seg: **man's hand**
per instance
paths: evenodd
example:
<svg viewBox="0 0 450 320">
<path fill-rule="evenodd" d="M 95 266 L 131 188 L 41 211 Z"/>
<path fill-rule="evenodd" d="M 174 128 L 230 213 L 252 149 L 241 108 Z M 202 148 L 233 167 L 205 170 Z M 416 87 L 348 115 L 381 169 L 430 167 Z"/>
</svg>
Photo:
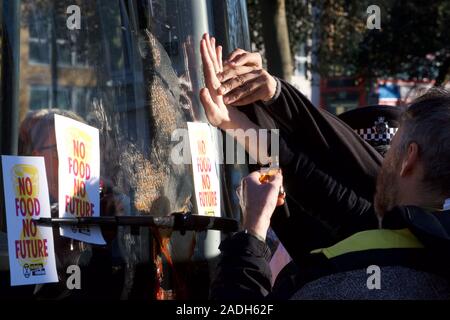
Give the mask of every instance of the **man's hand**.
<svg viewBox="0 0 450 320">
<path fill-rule="evenodd" d="M 224 96 L 223 100 L 226 105 L 239 106 L 249 104 L 258 101 L 269 101 L 275 95 L 276 89 L 276 81 L 266 70 L 262 69 L 262 59 L 260 54 L 248 52 L 241 49 L 236 49 L 227 60 L 223 66 L 223 71 L 218 76 L 218 80 L 222 83 L 218 89 L 217 93 Z"/>
<path fill-rule="evenodd" d="M 220 46 L 216 48 L 214 38 L 210 38 L 207 33 L 202 38 L 200 46 L 206 87 L 200 91 L 200 98 L 209 122 L 213 125 L 223 130 L 228 134 L 235 138 L 238 143 L 243 146 L 250 156 L 262 164 L 268 163 L 269 157 L 266 150 L 259 150 L 260 142 L 254 143 L 250 143 L 246 134 L 247 130 L 260 130 L 259 126 L 254 123 L 243 113 L 236 108 L 226 106 L 223 99 L 223 95 L 218 93 L 218 88 L 222 85 L 217 77 L 218 73 L 223 70 L 221 60 L 222 50 Z M 243 129 L 241 130 L 227 130 L 229 129 Z"/>
<path fill-rule="evenodd" d="M 270 220 L 276 206 L 284 204 L 284 196 L 280 195 L 280 189 L 282 185 L 283 178 L 281 173 L 271 176 L 268 181 L 263 183 L 260 181 L 261 175 L 259 171 L 255 171 L 242 180 L 239 195 L 240 200 L 243 213 L 243 227 L 248 230 L 265 239 L 270 224 Z"/>
</svg>

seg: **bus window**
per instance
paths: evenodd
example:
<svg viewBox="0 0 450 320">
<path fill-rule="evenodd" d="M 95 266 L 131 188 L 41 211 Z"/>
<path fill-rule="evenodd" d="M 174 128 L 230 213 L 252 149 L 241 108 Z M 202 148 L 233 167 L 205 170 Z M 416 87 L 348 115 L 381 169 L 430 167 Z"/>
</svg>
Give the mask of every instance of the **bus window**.
<svg viewBox="0 0 450 320">
<path fill-rule="evenodd" d="M 8 110 L 18 118 L 17 126 L 9 131 L 15 134 L 15 147 L 19 154 L 41 156 L 45 158 L 51 204 L 56 205 L 58 189 L 58 163 L 53 120 L 55 114 L 61 114 L 98 128 L 100 132 L 101 184 L 101 215 L 143 215 L 162 216 L 181 211 L 194 211 L 191 165 L 173 163 L 170 159 L 172 148 L 179 142 L 170 140 L 174 130 L 186 128 L 186 121 L 206 121 L 198 96 L 203 81 L 199 53 L 199 42 L 202 34 L 212 29 L 230 35 L 230 45 L 248 43 L 247 22 L 239 23 L 235 21 L 245 19 L 245 1 L 222 1 L 229 9 L 228 14 L 236 20 L 225 19 L 228 26 L 213 25 L 212 1 L 182 0 L 22 0 L 18 9 L 19 23 L 16 39 L 20 39 L 17 56 L 21 66 L 17 74 L 17 105 L 2 103 L 2 110 Z M 205 248 L 199 247 L 194 233 L 170 238 L 171 234 L 143 228 L 136 230 L 126 227 L 119 227 L 117 233 L 103 234 L 109 240 L 106 247 L 92 246 L 60 236 L 55 229 L 54 238 L 60 284 L 40 286 L 34 291 L 39 298 L 59 298 L 69 295 L 65 287 L 66 269 L 71 263 L 85 267 L 83 293 L 70 292 L 71 296 L 76 295 L 125 298 L 136 297 L 166 298 L 189 297 L 185 282 L 195 273 L 204 277 L 204 266 L 190 267 L 185 264 Z M 208 285 L 206 276 L 199 296 L 206 299 Z M 75 4 L 80 10 L 79 21 L 73 11 L 67 9 Z M 176 271 L 178 261 L 184 262 L 183 272 Z M 229 20 L 238 26 L 231 30 Z M 6 23 L 6 27 L 12 29 L 12 23 Z M 9 62 L 2 59 L 2 65 Z"/>
</svg>

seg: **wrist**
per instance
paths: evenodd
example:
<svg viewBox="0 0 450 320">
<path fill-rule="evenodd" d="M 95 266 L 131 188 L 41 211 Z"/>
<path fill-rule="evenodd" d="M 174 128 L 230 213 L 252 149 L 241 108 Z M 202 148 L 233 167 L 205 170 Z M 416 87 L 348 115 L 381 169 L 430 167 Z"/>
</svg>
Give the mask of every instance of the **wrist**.
<svg viewBox="0 0 450 320">
<path fill-rule="evenodd" d="M 257 221 L 253 222 L 244 222 L 243 226 L 245 231 L 248 233 L 253 235 L 262 241 L 265 241 L 267 233 L 268 230 L 270 225 L 270 220 L 269 222 L 261 221 Z"/>
<path fill-rule="evenodd" d="M 269 76 L 269 81 L 268 79 L 269 85 L 269 91 L 268 95 L 264 100 L 263 98 L 263 102 L 267 102 L 271 100 L 272 100 L 276 93 L 278 84 L 277 83 L 273 76 Z"/>
<path fill-rule="evenodd" d="M 280 95 L 281 91 L 281 84 L 278 78 L 271 76 L 270 80 L 274 82 L 274 85 L 271 86 L 276 89 L 272 92 L 270 98 L 266 99 L 268 100 L 263 100 L 264 105 L 268 106 L 268 105 L 272 104 L 275 100 L 277 100 Z"/>
<path fill-rule="evenodd" d="M 265 242 L 265 237 L 263 237 L 254 231 L 249 229 L 245 229 L 242 231 L 246 234 L 248 234 L 256 238 L 257 239 L 262 242 Z"/>
</svg>

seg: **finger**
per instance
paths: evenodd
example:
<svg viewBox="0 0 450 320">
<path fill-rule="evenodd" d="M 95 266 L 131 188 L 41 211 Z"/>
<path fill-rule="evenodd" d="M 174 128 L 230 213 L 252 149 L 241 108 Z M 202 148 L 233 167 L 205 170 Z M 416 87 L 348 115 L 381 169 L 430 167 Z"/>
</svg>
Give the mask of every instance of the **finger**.
<svg viewBox="0 0 450 320">
<path fill-rule="evenodd" d="M 223 65 L 223 72 L 219 73 L 217 77 L 220 82 L 224 82 L 229 80 L 239 75 L 245 74 L 253 71 L 257 70 L 257 68 L 253 66 L 247 66 L 231 67 L 227 68 L 227 65 Z"/>
<path fill-rule="evenodd" d="M 206 39 L 202 39 L 201 42 L 200 48 L 204 74 L 206 87 L 207 86 L 209 90 L 216 90 L 219 86 L 220 88 L 220 83 L 218 79 L 217 78 L 213 63 L 211 60 L 207 47 Z"/>
<path fill-rule="evenodd" d="M 206 45 L 206 51 L 208 55 L 210 60 L 211 60 L 212 65 L 214 68 L 215 71 L 216 69 L 216 68 L 214 64 L 214 54 L 212 54 L 211 50 L 211 43 L 210 36 L 208 33 L 204 33 L 202 39 L 205 41 Z M 214 49 L 213 52 L 215 51 Z M 216 71 L 215 73 L 217 73 Z"/>
<path fill-rule="evenodd" d="M 229 63 L 236 65 L 235 66 L 249 65 L 250 66 L 257 66 L 262 67 L 261 62 L 262 61 L 260 55 L 257 53 L 246 53 L 244 54 L 239 55 Z"/>
<path fill-rule="evenodd" d="M 202 88 L 200 91 L 200 99 L 203 106 L 207 115 L 213 115 L 216 110 L 216 105 L 213 100 L 208 89 L 206 88 Z"/>
<path fill-rule="evenodd" d="M 254 79 L 259 77 L 261 75 L 260 70 L 256 70 L 242 75 L 238 75 L 235 77 L 227 81 L 222 83 L 222 84 L 217 91 L 219 94 L 224 95 L 240 87 L 241 87 L 245 86 L 248 82 Z"/>
<path fill-rule="evenodd" d="M 254 100 L 253 102 L 259 101 L 261 97 L 264 96 L 265 90 L 265 82 L 261 76 L 248 81 L 243 85 L 235 89 L 224 96 L 224 102 L 227 104 L 232 104 L 238 102 L 238 101 L 251 95 Z"/>
<path fill-rule="evenodd" d="M 234 50 L 228 57 L 226 61 L 227 62 L 229 62 L 235 59 L 237 55 L 239 55 L 244 53 L 247 52 L 239 48 L 238 48 Z"/>
<path fill-rule="evenodd" d="M 222 46 L 218 46 L 216 49 L 216 54 L 219 65 L 219 72 L 222 72 L 223 70 L 222 54 L 222 50 L 223 50 Z"/>
<path fill-rule="evenodd" d="M 208 120 L 213 126 L 217 126 L 220 121 L 220 115 L 218 115 L 219 111 L 219 109 L 218 105 L 214 102 L 208 89 L 207 88 L 203 88 L 200 92 L 200 100 L 202 105 L 204 109 Z"/>
<path fill-rule="evenodd" d="M 216 74 L 222 71 L 222 54 L 221 49 L 218 48 L 221 46 L 217 46 L 216 48 L 216 40 L 213 36 L 211 39 L 211 48 L 214 54 L 213 56 L 213 60 L 216 68 Z"/>
<path fill-rule="evenodd" d="M 213 37 L 211 37 L 210 40 L 211 50 L 213 53 L 213 58 L 215 59 L 212 59 L 217 61 L 216 43 L 216 39 Z M 217 67 L 219 68 L 218 64 Z"/>
<path fill-rule="evenodd" d="M 234 62 L 231 62 L 234 60 L 226 60 L 224 63 L 223 67 L 224 71 L 235 68 L 236 66 Z M 242 53 L 237 55 L 233 58 L 236 59 L 238 57 L 239 57 L 245 53 Z"/>
<path fill-rule="evenodd" d="M 216 53 L 216 39 L 215 39 L 209 35 L 205 38 L 207 39 L 206 42 L 208 45 L 208 50 L 210 58 L 214 65 L 214 69 L 216 73 L 216 75 L 219 71 L 219 65 L 217 64 Z"/>
<path fill-rule="evenodd" d="M 210 38 L 209 34 L 206 38 L 207 47 L 210 57 L 210 58 L 213 63 L 216 75 L 219 71 L 219 68 L 216 57 L 215 46 L 215 40 L 214 38 Z M 214 48 L 212 43 L 212 42 L 214 42 Z"/>
<path fill-rule="evenodd" d="M 202 104 L 204 108 L 206 113 L 209 114 L 213 113 L 216 109 L 216 105 L 213 100 L 208 89 L 206 88 L 202 88 L 200 91 L 200 99 Z"/>
<path fill-rule="evenodd" d="M 278 172 L 275 174 L 270 176 L 269 181 L 270 185 L 271 184 L 279 190 L 281 189 L 283 182 L 283 177 L 281 173 L 279 172 Z"/>
<path fill-rule="evenodd" d="M 253 93 L 243 97 L 233 102 L 225 102 L 227 105 L 235 107 L 243 106 L 251 104 L 261 100 L 261 97 L 264 96 L 265 92 L 265 88 L 260 87 Z"/>
<path fill-rule="evenodd" d="M 255 184 L 260 185 L 262 184 L 260 180 L 261 176 L 261 175 L 260 171 L 255 171 L 251 173 L 246 177 L 242 180 L 245 181 L 255 183 Z"/>
<path fill-rule="evenodd" d="M 284 205 L 285 201 L 285 197 L 278 197 L 276 206 L 278 206 L 276 207 Z"/>
<path fill-rule="evenodd" d="M 206 40 L 202 39 L 200 43 L 200 48 L 202 63 L 205 80 L 206 85 L 208 88 L 212 88 L 213 74 L 213 65 L 208 52 L 206 45 Z"/>
<path fill-rule="evenodd" d="M 218 94 L 224 95 L 232 91 L 237 88 L 242 86 L 252 79 L 256 78 L 260 76 L 260 70 L 256 70 L 242 75 L 238 75 L 231 79 L 227 81 L 222 83 L 218 90 Z"/>
<path fill-rule="evenodd" d="M 284 194 L 280 192 L 281 188 L 282 188 L 283 178 L 281 174 L 277 173 L 278 174 L 268 176 L 268 179 L 266 179 L 265 187 L 268 193 L 272 199 L 276 199 L 277 202 L 276 205 L 280 205 L 284 203 Z"/>
</svg>

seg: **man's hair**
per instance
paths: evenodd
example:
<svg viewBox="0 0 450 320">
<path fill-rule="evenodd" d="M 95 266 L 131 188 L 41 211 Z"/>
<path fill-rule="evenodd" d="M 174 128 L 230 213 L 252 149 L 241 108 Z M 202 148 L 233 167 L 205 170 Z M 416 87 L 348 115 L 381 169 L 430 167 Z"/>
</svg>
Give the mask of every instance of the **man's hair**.
<svg viewBox="0 0 450 320">
<path fill-rule="evenodd" d="M 413 101 L 402 115 L 401 124 L 403 131 L 402 139 L 400 142 L 400 151 L 404 153 L 412 142 L 417 143 L 419 148 L 419 155 L 424 167 L 424 183 L 427 189 L 445 196 L 450 196 L 450 92 L 442 88 L 435 87 L 430 89 L 424 94 Z"/>
</svg>

